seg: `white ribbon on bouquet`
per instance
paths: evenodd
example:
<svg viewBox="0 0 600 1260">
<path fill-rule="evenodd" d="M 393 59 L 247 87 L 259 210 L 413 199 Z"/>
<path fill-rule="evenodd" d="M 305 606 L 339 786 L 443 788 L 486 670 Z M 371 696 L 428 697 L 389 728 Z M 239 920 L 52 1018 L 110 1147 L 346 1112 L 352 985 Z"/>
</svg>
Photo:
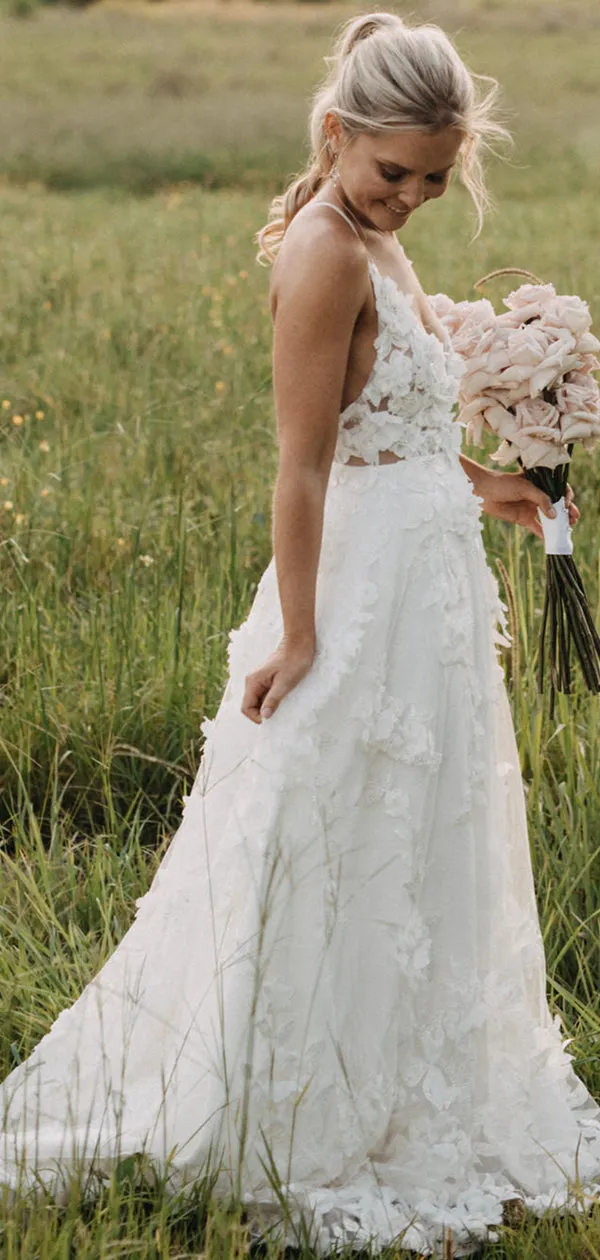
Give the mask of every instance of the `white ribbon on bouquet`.
<svg viewBox="0 0 600 1260">
<path fill-rule="evenodd" d="M 544 536 L 545 551 L 547 555 L 573 555 L 573 547 L 568 510 L 563 496 L 552 505 L 557 513 L 553 519 L 545 516 L 538 507 L 538 515 L 541 523 Z"/>
</svg>

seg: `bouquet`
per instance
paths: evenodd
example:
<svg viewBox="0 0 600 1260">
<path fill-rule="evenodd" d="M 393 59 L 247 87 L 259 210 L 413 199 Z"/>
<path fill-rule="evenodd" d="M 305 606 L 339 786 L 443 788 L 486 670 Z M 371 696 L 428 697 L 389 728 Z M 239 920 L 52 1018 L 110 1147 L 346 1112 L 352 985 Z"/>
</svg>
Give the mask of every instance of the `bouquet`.
<svg viewBox="0 0 600 1260">
<path fill-rule="evenodd" d="M 518 460 L 527 478 L 549 495 L 557 515 L 552 520 L 539 512 L 545 543 L 547 577 L 540 638 L 539 689 L 544 687 L 547 639 L 552 702 L 555 690 L 571 692 L 571 647 L 575 649 L 587 688 L 600 693 L 600 638 L 593 621 L 581 578 L 574 561 L 565 492 L 574 442 L 590 451 L 600 436 L 600 391 L 593 373 L 600 365 L 596 356 L 600 342 L 590 331 L 591 317 L 586 303 L 576 296 L 557 295 L 552 284 L 544 284 L 527 272 L 503 269 L 481 279 L 475 288 L 498 276 L 513 274 L 525 275 L 535 283 L 523 284 L 504 300 L 505 312 L 497 314 L 488 299 L 455 304 L 443 294 L 433 298 L 433 307 L 447 329 L 454 348 L 466 362 L 459 393 L 460 418 L 471 442 L 480 443 L 483 431 L 491 431 L 502 440 L 491 457 L 502 466 Z"/>
</svg>

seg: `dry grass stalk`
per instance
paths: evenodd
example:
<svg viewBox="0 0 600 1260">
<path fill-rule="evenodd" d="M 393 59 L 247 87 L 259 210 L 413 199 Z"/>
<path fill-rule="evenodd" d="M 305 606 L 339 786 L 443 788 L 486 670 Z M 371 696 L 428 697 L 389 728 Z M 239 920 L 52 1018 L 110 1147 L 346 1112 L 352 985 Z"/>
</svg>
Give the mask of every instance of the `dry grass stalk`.
<svg viewBox="0 0 600 1260">
<path fill-rule="evenodd" d="M 444 1227 L 443 1231 L 442 1248 L 442 1260 L 454 1260 L 454 1249 L 453 1232 L 450 1228 Z"/>
</svg>

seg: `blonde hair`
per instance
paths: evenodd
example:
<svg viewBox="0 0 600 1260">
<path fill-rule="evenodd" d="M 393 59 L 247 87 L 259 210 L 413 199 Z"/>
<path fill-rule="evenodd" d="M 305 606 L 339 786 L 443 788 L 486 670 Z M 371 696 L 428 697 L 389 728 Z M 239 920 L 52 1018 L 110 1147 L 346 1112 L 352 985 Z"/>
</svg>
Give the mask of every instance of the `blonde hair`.
<svg viewBox="0 0 600 1260">
<path fill-rule="evenodd" d="M 346 21 L 327 62 L 330 71 L 314 97 L 310 120 L 311 157 L 306 168 L 270 206 L 268 223 L 255 235 L 259 246 L 258 261 L 272 261 L 290 223 L 301 208 L 313 198 L 330 173 L 334 161 L 323 124 L 329 111 L 336 113 L 349 140 L 358 134 L 417 129 L 432 133 L 455 126 L 465 137 L 458 156 L 459 176 L 476 206 L 479 234 L 490 200 L 485 183 L 481 157 L 483 147 L 491 148 L 491 139 L 509 140 L 509 133 L 494 117 L 494 107 L 499 89 L 495 79 L 473 74 L 466 67 L 450 39 L 438 26 L 429 23 L 410 28 L 399 16 L 381 11 Z M 488 91 L 478 92 L 477 81 L 488 84 Z"/>
</svg>

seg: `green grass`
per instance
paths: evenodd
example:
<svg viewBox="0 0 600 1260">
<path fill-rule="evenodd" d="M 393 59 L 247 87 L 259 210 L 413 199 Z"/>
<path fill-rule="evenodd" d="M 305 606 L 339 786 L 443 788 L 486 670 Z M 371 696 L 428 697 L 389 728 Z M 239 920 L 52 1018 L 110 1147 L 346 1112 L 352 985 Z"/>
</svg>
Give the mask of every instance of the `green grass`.
<svg viewBox="0 0 600 1260">
<path fill-rule="evenodd" d="M 271 394 L 268 273 L 255 265 L 252 235 L 265 219 L 269 193 L 302 159 L 306 101 L 334 26 L 353 6 L 236 5 L 47 10 L 26 22 L 0 18 L 0 136 L 2 281 L 0 419 L 0 1073 L 19 1061 L 107 958 L 132 919 L 134 900 L 144 892 L 175 828 L 201 752 L 200 719 L 215 712 L 224 682 L 227 631 L 244 617 L 270 553 L 270 495 L 276 461 Z M 432 3 L 413 7 L 449 26 L 474 67 L 501 77 L 518 139 L 511 165 L 494 167 L 491 182 L 499 209 L 472 246 L 472 215 L 461 189 L 422 212 L 402 238 L 427 289 L 468 297 L 473 280 L 496 266 L 514 263 L 585 297 L 600 312 L 599 209 L 593 176 L 600 138 L 592 97 L 600 29 L 592 9 L 578 4 Z M 488 520 L 485 535 L 490 563 L 504 562 L 515 597 L 518 634 L 506 666 L 525 783 L 538 900 L 548 959 L 550 1000 L 572 1034 L 577 1070 L 599 1098 L 600 702 L 580 694 L 561 701 L 552 722 L 534 687 L 542 581 L 541 545 L 514 529 Z M 247 1253 L 249 1243 L 237 1213 L 198 1202 L 195 1210 L 122 1175 L 97 1203 L 0 1210 L 0 1260 L 131 1255 L 143 1258 Z M 530 1221 L 482 1253 L 492 1260 L 593 1260 L 600 1255 L 600 1218 Z M 572 478 L 583 515 L 576 532 L 577 555 L 594 607 L 598 600 L 598 459 L 577 457 Z"/>
<path fill-rule="evenodd" d="M 60 775 L 74 781 L 64 805 L 85 798 L 106 805 L 105 778 L 121 783 L 125 799 L 136 785 L 163 799 L 177 763 L 196 735 L 201 711 L 214 706 L 222 678 L 223 643 L 230 625 L 240 619 L 257 572 L 269 554 L 268 489 L 271 472 L 268 332 L 263 273 L 254 266 L 247 207 L 231 194 L 215 203 L 205 194 L 148 201 L 114 201 L 102 194 L 57 198 L 7 192 L 1 229 L 6 245 L 21 237 L 5 271 L 5 396 L 11 407 L 2 410 L 4 499 L 14 505 L 3 513 L 2 576 L 16 596 L 2 608 L 2 637 L 11 648 L 2 670 L 4 752 L 0 754 L 0 774 L 40 801 L 55 746 L 70 749 Z M 152 756 L 138 785 L 130 754 L 117 751 L 116 744 L 139 745 Z M 266 459 L 256 468 L 256 446 L 266 448 Z M 188 775 L 195 754 L 187 753 Z"/>
</svg>

